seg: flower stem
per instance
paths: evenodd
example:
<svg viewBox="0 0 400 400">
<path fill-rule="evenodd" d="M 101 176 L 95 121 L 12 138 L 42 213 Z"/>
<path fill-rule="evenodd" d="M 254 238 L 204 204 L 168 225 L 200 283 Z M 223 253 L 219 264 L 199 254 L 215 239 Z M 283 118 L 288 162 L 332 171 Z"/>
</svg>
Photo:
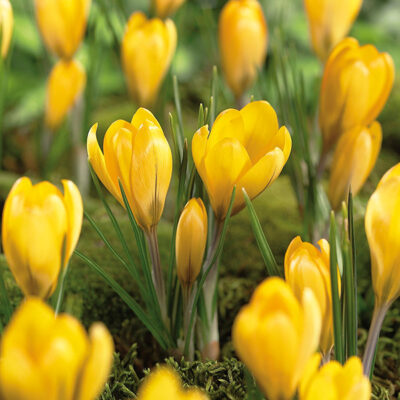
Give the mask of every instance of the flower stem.
<svg viewBox="0 0 400 400">
<path fill-rule="evenodd" d="M 191 315 L 191 310 L 193 305 L 194 297 L 194 291 L 192 290 L 192 286 L 188 287 L 183 287 L 183 296 L 184 318 L 184 322 L 183 326 L 184 330 L 184 338 L 183 345 L 189 339 L 189 349 L 187 357 L 188 361 L 193 361 L 194 357 L 194 339 L 193 330 L 191 331 L 190 338 L 187 338 L 189 327 Z"/>
</svg>

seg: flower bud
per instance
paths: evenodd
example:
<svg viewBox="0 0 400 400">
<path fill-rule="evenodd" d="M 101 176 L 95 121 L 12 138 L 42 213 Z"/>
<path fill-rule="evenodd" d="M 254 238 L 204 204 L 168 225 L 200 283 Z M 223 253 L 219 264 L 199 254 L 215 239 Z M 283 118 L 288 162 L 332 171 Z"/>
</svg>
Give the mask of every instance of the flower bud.
<svg viewBox="0 0 400 400">
<path fill-rule="evenodd" d="M 37 23 L 45 44 L 49 50 L 60 58 L 67 59 L 71 59 L 78 48 L 84 36 L 91 3 L 91 0 L 35 0 L 35 6 Z"/>
<path fill-rule="evenodd" d="M 234 323 L 232 335 L 235 349 L 240 358 L 252 372 L 263 392 L 269 400 L 288 400 L 292 399 L 307 363 L 317 348 L 319 341 L 321 326 L 321 312 L 312 290 L 306 288 L 303 293 L 301 303 L 296 298 L 288 284 L 279 278 L 268 278 L 256 288 L 249 304 L 240 311 Z"/>
<path fill-rule="evenodd" d="M 184 0 L 152 0 L 153 2 L 153 6 L 155 10 L 157 16 L 161 18 L 165 18 L 177 11 L 180 6 L 186 1 Z"/>
<path fill-rule="evenodd" d="M 46 299 L 53 293 L 57 285 L 60 270 L 66 266 L 77 244 L 81 229 L 83 214 L 83 207 L 80 192 L 74 183 L 63 179 L 64 195 L 53 185 L 46 181 L 33 185 L 29 178 L 23 177 L 14 184 L 6 200 L 3 213 L 2 228 L 2 241 L 4 252 L 8 265 L 25 296 L 36 296 Z"/>
<path fill-rule="evenodd" d="M 165 22 L 157 18 L 149 19 L 141 12 L 135 12 L 131 16 L 127 24 L 122 42 L 121 51 L 121 55 L 123 68 L 130 92 L 134 100 L 141 106 L 151 106 L 154 102 L 157 96 L 161 84 L 168 70 L 175 52 L 177 39 L 177 35 L 176 28 L 172 20 L 168 19 Z"/>
<path fill-rule="evenodd" d="M 13 11 L 9 0 L 0 0 L 0 36 L 1 40 L 0 44 L 1 56 L 4 60 L 8 53 L 9 48 L 12 36 L 13 27 L 14 21 L 13 15 Z"/>
<path fill-rule="evenodd" d="M 268 36 L 267 26 L 261 6 L 257 0 L 229 0 L 225 5 L 221 12 L 219 20 L 219 42 L 223 72 L 228 85 L 233 92 L 236 98 L 240 98 L 244 91 L 252 85 L 256 77 L 258 71 L 262 66 L 266 57 Z"/>
<path fill-rule="evenodd" d="M 37 298 L 28 298 L 16 312 L 3 334 L 0 351 L 0 399 L 5 400 L 25 399 L 72 400 L 95 400 L 99 394 L 108 377 L 111 368 L 113 357 L 113 344 L 111 335 L 103 324 L 99 323 L 93 324 L 87 335 L 82 325 L 74 318 L 66 314 L 56 316 L 51 308 Z"/>
<path fill-rule="evenodd" d="M 207 213 L 201 198 L 192 198 L 186 205 L 182 212 L 178 223 L 176 235 L 176 254 L 177 272 L 180 282 L 183 287 L 191 287 L 200 272 L 207 240 Z"/>
<path fill-rule="evenodd" d="M 100 148 L 96 138 L 97 123 L 92 127 L 88 135 L 87 144 L 88 158 L 95 172 L 104 185 L 117 200 L 124 206 L 123 196 L 120 190 L 119 181 L 121 183 L 133 214 L 138 224 L 147 232 L 157 225 L 161 217 L 172 174 L 172 154 L 167 140 L 160 125 L 151 112 L 143 108 L 139 108 L 130 122 L 118 120 L 111 124 L 104 137 L 103 153 Z"/>
<path fill-rule="evenodd" d="M 358 126 L 367 126 L 374 121 L 384 106 L 392 88 L 394 79 L 394 62 L 388 53 L 381 53 L 372 45 L 359 46 L 357 40 L 350 38 L 346 38 L 337 45 L 330 55 L 325 66 L 321 87 L 319 110 L 319 122 L 323 137 L 323 152 L 327 153 L 336 142 L 342 134 Z"/>
<path fill-rule="evenodd" d="M 78 61 L 72 60 L 68 61 L 60 60 L 52 69 L 47 85 L 45 118 L 46 124 L 50 129 L 55 130 L 60 126 L 69 110 L 73 107 L 81 96 L 86 84 L 86 73 L 82 66 Z"/>
<path fill-rule="evenodd" d="M 362 4 L 362 0 L 305 0 L 304 2 L 309 24 L 309 28 L 313 47 L 315 52 L 324 63 L 332 49 L 346 36 L 358 14 Z"/>
<path fill-rule="evenodd" d="M 382 132 L 380 123 L 375 121 L 368 127 L 357 127 L 343 134 L 339 140 L 335 152 L 331 168 L 328 193 L 329 200 L 333 209 L 338 209 L 342 201 L 346 200 L 350 186 L 354 197 L 364 185 L 374 166 L 380 151 L 382 139 Z"/>
<path fill-rule="evenodd" d="M 400 163 L 388 170 L 382 178 L 368 202 L 365 217 L 365 227 L 371 255 L 372 279 L 376 302 L 375 307 L 379 308 L 383 306 L 389 305 L 400 296 L 400 266 L 399 262 L 400 256 Z"/>
</svg>

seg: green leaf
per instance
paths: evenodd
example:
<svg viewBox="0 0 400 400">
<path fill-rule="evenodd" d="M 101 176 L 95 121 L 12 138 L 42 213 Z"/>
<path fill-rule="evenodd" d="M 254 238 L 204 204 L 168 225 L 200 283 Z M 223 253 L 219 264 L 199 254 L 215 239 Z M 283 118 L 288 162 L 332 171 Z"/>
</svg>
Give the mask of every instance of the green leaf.
<svg viewBox="0 0 400 400">
<path fill-rule="evenodd" d="M 5 324 L 7 324 L 11 317 L 13 312 L 12 308 L 7 292 L 4 280 L 2 271 L 0 271 L 0 300 L 2 307 L 1 306 L 5 319 Z"/>
<path fill-rule="evenodd" d="M 183 122 L 181 104 L 177 77 L 174 74 L 173 79 L 173 87 L 175 104 L 178 120 L 178 127 L 179 125 L 178 134 L 178 145 L 180 153 L 182 153 L 183 149 L 184 135 Z"/>
</svg>

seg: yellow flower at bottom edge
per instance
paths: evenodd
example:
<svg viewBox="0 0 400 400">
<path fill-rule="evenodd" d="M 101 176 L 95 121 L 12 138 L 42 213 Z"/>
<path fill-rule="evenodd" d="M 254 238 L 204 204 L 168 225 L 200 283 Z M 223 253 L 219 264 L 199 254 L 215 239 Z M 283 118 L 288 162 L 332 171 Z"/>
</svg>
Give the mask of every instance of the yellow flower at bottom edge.
<svg viewBox="0 0 400 400">
<path fill-rule="evenodd" d="M 13 15 L 13 11 L 9 0 L 0 0 L 0 39 L 1 37 L 0 46 L 0 54 L 3 59 L 6 58 L 9 48 L 12 36 L 13 27 L 14 21 Z"/>
<path fill-rule="evenodd" d="M 223 220 L 226 216 L 233 188 L 236 184 L 236 192 L 232 215 L 238 213 L 245 205 L 242 189 L 245 189 L 249 197 L 253 199 L 266 189 L 280 174 L 290 154 L 292 143 L 290 135 L 285 126 L 279 127 L 276 113 L 270 104 L 265 101 L 253 101 L 240 110 L 229 109 L 219 114 L 213 125 L 210 133 L 207 124 L 199 129 L 194 135 L 192 142 L 192 154 L 198 172 L 207 190 L 214 213 L 219 220 Z"/>
<path fill-rule="evenodd" d="M 363 370 L 361 360 L 357 357 L 351 357 L 343 366 L 336 361 L 332 361 L 324 365 L 317 372 L 320 358 L 317 354 L 310 363 L 308 372 L 302 379 L 299 391 L 299 400 L 369 400 L 371 397 L 371 385 L 367 377 L 363 375 Z"/>
<path fill-rule="evenodd" d="M 347 200 L 348 191 L 351 185 L 353 197 L 357 194 L 364 184 L 371 172 L 376 162 L 381 147 L 382 137 L 382 132 L 380 123 L 376 121 L 367 127 L 358 127 L 343 134 L 339 140 L 334 155 L 331 168 L 329 184 L 328 195 L 332 208 L 336 210 L 339 208 L 343 200 Z"/>
<path fill-rule="evenodd" d="M 150 374 L 140 388 L 138 395 L 138 400 L 194 400 L 208 400 L 208 396 L 199 389 L 188 389 L 186 390 L 182 389 L 181 383 L 179 377 L 175 371 L 167 367 L 159 367 Z"/>
<path fill-rule="evenodd" d="M 28 298 L 18 309 L 4 332 L 1 342 L 0 353 L 0 399 L 5 400 L 61 400 L 94 400 L 99 394 L 108 377 L 113 359 L 113 345 L 112 338 L 105 326 L 100 323 L 93 324 L 87 335 L 82 325 L 74 318 L 66 314 L 55 316 L 53 310 L 38 298 Z"/>
<path fill-rule="evenodd" d="M 279 278 L 268 278 L 256 288 L 249 304 L 242 308 L 235 320 L 232 332 L 234 346 L 239 357 L 252 372 L 261 388 L 269 400 L 290 400 L 293 396 L 307 364 L 317 348 L 319 342 L 321 326 L 321 313 L 315 296 L 309 288 L 304 289 L 301 303 L 298 301 L 287 283 Z"/>
<path fill-rule="evenodd" d="M 55 130 L 63 121 L 66 115 L 82 95 L 86 84 L 86 72 L 80 63 L 75 60 L 66 61 L 60 60 L 53 68 L 50 74 L 47 84 L 45 120 L 46 124 L 50 129 Z"/>
<path fill-rule="evenodd" d="M 63 179 L 64 195 L 57 187 L 46 181 L 33 185 L 29 178 L 23 177 L 14 184 L 6 200 L 3 213 L 2 226 L 2 241 L 4 253 L 9 267 L 25 296 L 33 295 L 45 299 L 51 296 L 57 285 L 60 270 L 67 264 L 77 244 L 82 226 L 83 210 L 82 199 L 79 190 L 73 182 Z M 63 248 L 65 253 L 64 262 L 62 266 Z"/>
</svg>

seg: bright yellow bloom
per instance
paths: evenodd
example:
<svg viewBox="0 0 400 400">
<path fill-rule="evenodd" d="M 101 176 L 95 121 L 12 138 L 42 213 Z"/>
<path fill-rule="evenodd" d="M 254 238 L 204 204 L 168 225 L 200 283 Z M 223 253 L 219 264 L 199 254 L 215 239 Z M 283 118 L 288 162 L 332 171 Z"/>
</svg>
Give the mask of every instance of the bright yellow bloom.
<svg viewBox="0 0 400 400">
<path fill-rule="evenodd" d="M 285 126 L 279 127 L 276 113 L 269 103 L 265 101 L 254 101 L 245 106 L 242 110 L 228 109 L 218 115 L 209 134 L 208 125 L 202 127 L 194 135 L 192 145 L 193 158 L 197 169 L 206 187 L 216 217 L 221 220 L 225 219 L 233 188 L 236 184 L 235 200 L 232 215 L 240 211 L 245 205 L 242 191 L 243 187 L 250 198 L 255 198 L 278 177 L 289 156 L 292 144 L 290 135 Z"/>
<path fill-rule="evenodd" d="M 182 387 L 179 376 L 171 369 L 167 367 L 159 367 L 150 374 L 142 385 L 139 391 L 137 400 L 153 400 L 157 399 L 170 400 L 208 400 L 208 396 L 199 389 L 190 389 L 184 390 Z"/>
<path fill-rule="evenodd" d="M 46 111 L 45 116 L 46 124 L 50 129 L 55 130 L 63 121 L 66 115 L 78 100 L 81 96 L 86 84 L 86 74 L 84 69 L 78 61 L 74 60 L 65 61 L 61 59 L 52 69 L 47 85 L 46 102 Z"/>
<path fill-rule="evenodd" d="M 376 301 L 376 307 L 378 308 L 384 305 L 389 305 L 400 296 L 400 184 L 400 163 L 388 170 L 380 181 L 376 190 L 372 195 L 367 206 L 365 218 L 365 227 L 371 253 L 372 273 L 372 278 Z"/>
<path fill-rule="evenodd" d="M 186 1 L 184 0 L 152 0 L 153 4 L 153 6 L 157 15 L 161 18 L 165 18 L 177 11 L 180 6 Z"/>
<path fill-rule="evenodd" d="M 13 15 L 13 11 L 9 0 L 0 0 L 0 35 L 1 41 L 0 45 L 1 55 L 2 59 L 6 58 L 11 40 L 13 28 L 14 20 Z"/>
<path fill-rule="evenodd" d="M 60 58 L 67 59 L 71 59 L 78 48 L 84 36 L 91 3 L 91 0 L 35 0 L 36 17 L 39 28 L 44 41 L 48 49 Z"/>
<path fill-rule="evenodd" d="M 331 168 L 328 195 L 330 201 L 333 209 L 337 209 L 348 194 L 349 188 L 351 185 L 352 194 L 356 195 L 364 184 L 371 172 L 374 166 L 380 151 L 382 139 L 382 132 L 380 122 L 374 121 L 369 127 L 357 127 L 341 135 L 336 148 Z"/>
<path fill-rule="evenodd" d="M 311 39 L 314 50 L 323 63 L 328 57 L 332 49 L 346 36 L 358 14 L 362 4 L 362 0 L 304 0 L 305 7 L 308 19 Z"/>
<path fill-rule="evenodd" d="M 371 45 L 359 46 L 357 40 L 350 38 L 346 38 L 332 51 L 325 66 L 321 87 L 319 111 L 319 121 L 324 143 L 324 153 L 328 152 L 342 134 L 358 126 L 366 126 L 374 121 L 384 106 L 392 88 L 394 79 L 394 66 L 392 58 L 386 53 L 379 53 L 375 47 Z"/>
<path fill-rule="evenodd" d="M 176 235 L 176 252 L 177 274 L 182 286 L 189 287 L 194 283 L 201 269 L 207 238 L 207 213 L 201 198 L 192 198 L 186 205 L 182 212 L 178 223 Z"/>
<path fill-rule="evenodd" d="M 267 51 L 268 35 L 267 26 L 261 6 L 257 0 L 229 0 L 225 5 L 221 12 L 219 22 L 219 42 L 223 72 L 228 85 L 238 99 L 251 85 L 256 77 L 258 70 L 263 66 Z"/>
<path fill-rule="evenodd" d="M 37 298 L 28 298 L 16 312 L 2 337 L 0 353 L 0 399 L 5 400 L 94 400 L 99 394 L 108 377 L 113 359 L 113 343 L 111 335 L 103 324 L 99 323 L 93 324 L 87 335 L 82 325 L 74 318 L 65 314 L 56 317 L 51 308 Z"/>
<path fill-rule="evenodd" d="M 82 198 L 78 189 L 74 183 L 63 179 L 64 196 L 57 187 L 46 181 L 33 185 L 29 178 L 23 177 L 14 184 L 6 200 L 3 213 L 2 230 L 2 242 L 5 256 L 9 266 L 18 284 L 26 296 L 36 296 L 46 299 L 51 295 L 56 287 L 60 270 L 66 266 L 77 244 L 81 229 L 83 214 Z"/>
<path fill-rule="evenodd" d="M 130 92 L 133 98 L 139 105 L 146 106 L 152 105 L 158 93 L 159 88 L 168 70 L 175 52 L 177 39 L 177 34 L 175 25 L 172 20 L 168 19 L 164 21 L 157 18 L 149 19 L 141 12 L 135 12 L 131 16 L 127 24 L 121 47 L 121 55 L 123 68 Z"/>
<path fill-rule="evenodd" d="M 269 400 L 290 400 L 293 396 L 307 363 L 318 346 L 321 327 L 321 312 L 314 294 L 308 287 L 304 290 L 301 303 L 299 302 L 286 282 L 279 278 L 274 277 L 267 279 L 257 287 L 251 299 L 250 303 L 241 310 L 234 323 L 232 335 L 235 349 L 241 359 L 252 372 L 261 388 Z"/>
<path fill-rule="evenodd" d="M 303 242 L 298 235 L 290 244 L 286 252 L 284 264 L 286 281 L 289 284 L 298 300 L 301 300 L 305 288 L 310 288 L 314 293 L 319 305 L 323 317 L 320 344 L 320 348 L 323 354 L 328 354 L 333 345 L 333 328 L 332 305 L 331 289 L 330 268 L 330 250 L 329 243 L 324 239 L 318 240 L 319 249 L 310 243 Z M 340 285 L 340 275 L 338 269 L 338 277 Z"/>
<path fill-rule="evenodd" d="M 89 161 L 100 180 L 113 196 L 124 206 L 123 198 L 120 189 L 119 180 L 122 184 L 131 209 L 137 222 L 144 230 L 149 231 L 158 224 L 161 217 L 172 174 L 172 156 L 170 148 L 162 129 L 158 122 L 151 112 L 143 108 L 139 108 L 130 122 L 118 120 L 111 124 L 105 135 L 103 147 L 104 156 L 99 146 L 96 135 L 97 125 L 92 126 L 88 135 L 87 148 Z"/>
<path fill-rule="evenodd" d="M 324 365 L 317 371 L 320 358 L 317 354 L 312 361 L 312 365 L 307 373 L 302 379 L 299 392 L 299 399 L 302 400 L 369 400 L 371 397 L 371 385 L 367 377 L 363 374 L 363 370 L 361 360 L 357 357 L 352 357 L 348 359 L 344 366 L 336 361 L 332 361 Z"/>
</svg>

